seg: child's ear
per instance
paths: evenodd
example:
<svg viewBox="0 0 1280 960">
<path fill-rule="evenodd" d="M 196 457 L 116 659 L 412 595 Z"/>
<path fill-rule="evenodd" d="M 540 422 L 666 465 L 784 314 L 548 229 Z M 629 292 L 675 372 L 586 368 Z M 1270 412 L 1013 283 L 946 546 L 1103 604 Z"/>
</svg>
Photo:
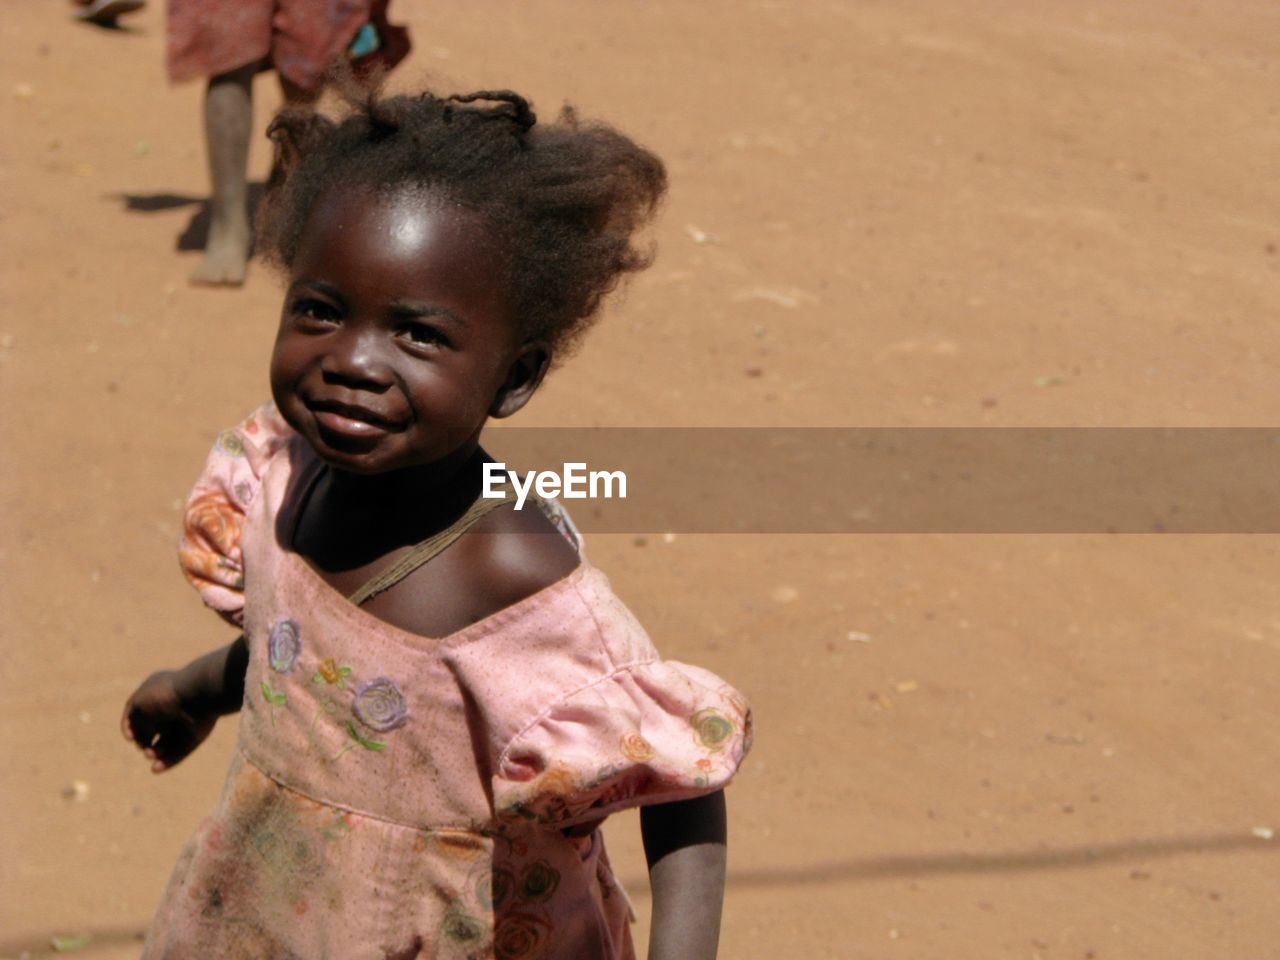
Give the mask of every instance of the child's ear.
<svg viewBox="0 0 1280 960">
<path fill-rule="evenodd" d="M 522 408 L 536 391 L 549 367 L 552 355 L 551 346 L 544 341 L 536 340 L 524 344 L 508 369 L 506 378 L 499 389 L 489 410 L 489 415 L 497 419 L 510 416 Z"/>
</svg>

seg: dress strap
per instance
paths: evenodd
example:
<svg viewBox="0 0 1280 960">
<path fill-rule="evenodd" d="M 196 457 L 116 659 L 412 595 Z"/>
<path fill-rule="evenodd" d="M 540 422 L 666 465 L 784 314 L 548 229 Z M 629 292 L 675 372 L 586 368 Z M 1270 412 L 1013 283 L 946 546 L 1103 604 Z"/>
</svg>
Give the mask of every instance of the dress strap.
<svg viewBox="0 0 1280 960">
<path fill-rule="evenodd" d="M 398 583 L 446 549 L 462 536 L 467 530 L 487 514 L 515 499 L 515 495 L 509 492 L 503 498 L 477 498 L 464 514 L 446 528 L 411 547 L 408 553 L 388 568 L 374 576 L 349 596 L 349 601 L 358 606 Z"/>
</svg>

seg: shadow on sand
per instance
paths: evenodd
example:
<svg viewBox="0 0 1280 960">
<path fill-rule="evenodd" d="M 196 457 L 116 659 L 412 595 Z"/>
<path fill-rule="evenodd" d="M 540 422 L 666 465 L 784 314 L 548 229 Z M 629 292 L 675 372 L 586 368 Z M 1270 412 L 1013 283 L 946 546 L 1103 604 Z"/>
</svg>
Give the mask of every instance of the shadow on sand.
<svg viewBox="0 0 1280 960">
<path fill-rule="evenodd" d="M 730 888 L 810 885 L 847 881 L 860 881 L 965 875 L 1005 874 L 1068 870 L 1189 855 L 1211 854 L 1237 851 L 1280 852 L 1280 842 L 1250 833 L 1225 834 L 1146 839 L 1024 851 L 994 852 L 966 852 L 877 857 L 821 862 L 793 866 L 730 870 L 727 881 Z M 643 888 L 645 880 L 630 877 L 631 888 Z"/>
<path fill-rule="evenodd" d="M 179 251 L 202 251 L 206 247 L 210 221 L 210 209 L 208 198 L 166 193 L 151 194 L 115 194 L 110 198 L 122 202 L 127 212 L 144 213 L 164 212 L 184 207 L 195 207 L 187 224 L 176 240 L 175 249 Z M 249 183 L 249 204 L 251 225 L 256 225 L 256 214 L 265 190 L 265 183 L 258 181 Z"/>
</svg>

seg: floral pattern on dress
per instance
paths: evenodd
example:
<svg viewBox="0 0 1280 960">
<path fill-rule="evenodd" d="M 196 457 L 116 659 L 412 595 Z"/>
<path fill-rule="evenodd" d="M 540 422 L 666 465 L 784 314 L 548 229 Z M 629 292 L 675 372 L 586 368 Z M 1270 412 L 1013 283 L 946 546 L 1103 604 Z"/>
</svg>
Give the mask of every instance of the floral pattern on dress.
<svg viewBox="0 0 1280 960">
<path fill-rule="evenodd" d="M 243 457 L 245 453 L 244 442 L 238 430 L 232 429 L 224 431 L 217 436 L 216 443 L 217 448 L 234 457 Z M 248 423 L 243 426 L 247 427 Z"/>
<path fill-rule="evenodd" d="M 407 718 L 407 705 L 403 692 L 392 680 L 380 676 L 363 683 L 356 689 L 353 701 L 353 713 L 359 721 L 371 730 L 381 733 L 395 729 L 403 725 Z"/>
<path fill-rule="evenodd" d="M 507 798 L 502 812 L 524 819 L 555 823 L 566 823 L 582 819 L 594 810 L 602 810 L 636 796 L 653 777 L 641 767 L 624 764 L 599 768 L 593 775 L 584 776 L 567 766 L 556 766 L 526 785 L 524 789 Z"/>
<path fill-rule="evenodd" d="M 329 657 L 319 663 L 316 671 L 313 675 L 312 680 L 315 684 L 326 683 L 336 686 L 340 689 L 345 689 L 345 680 L 353 673 L 353 668 L 346 665 L 339 665 L 334 658 Z"/>
<path fill-rule="evenodd" d="M 317 696 L 318 707 L 304 730 L 312 749 L 325 749 L 316 736 L 316 727 L 323 718 L 335 722 L 345 732 L 347 740 L 338 752 L 328 757 L 330 763 L 337 761 L 356 746 L 375 753 L 385 752 L 389 742 L 369 734 L 383 735 L 403 726 L 408 720 L 407 699 L 398 684 L 387 676 L 379 676 L 356 685 L 353 691 L 347 682 L 355 673 L 351 666 L 338 664 L 334 658 L 327 657 L 317 662 L 310 679 L 323 690 L 332 689 L 332 695 L 323 692 Z M 281 675 L 292 674 L 301 661 L 304 650 L 299 623 L 291 618 L 282 618 L 273 625 L 267 643 L 267 661 L 272 670 Z M 262 696 L 271 709 L 269 714 L 272 727 L 276 724 L 275 709 L 288 703 L 287 690 L 276 690 L 267 679 L 260 682 Z M 285 677 L 280 675 L 276 682 L 283 682 Z"/>
<path fill-rule="evenodd" d="M 272 627 L 268 642 L 268 657 L 272 669 L 280 673 L 287 673 L 293 670 L 302 649 L 300 627 L 294 619 L 284 619 L 279 621 Z"/>
<path fill-rule="evenodd" d="M 496 846 L 491 859 L 488 851 L 478 851 L 468 880 L 448 906 L 441 927 L 443 938 L 498 960 L 536 960 L 551 943 L 555 930 L 550 904 L 561 883 L 561 873 L 542 858 L 521 864 L 524 844 L 509 837 L 495 836 Z M 492 941 L 489 929 L 480 917 L 492 917 Z M 468 854 L 465 845 L 460 853 Z"/>
<path fill-rule="evenodd" d="M 245 519 L 243 511 L 229 502 L 221 491 L 211 491 L 193 499 L 187 506 L 179 550 L 181 566 L 188 581 L 199 590 L 207 586 L 219 586 L 237 590 L 243 590 L 243 570 L 239 545 Z"/>
<path fill-rule="evenodd" d="M 545 912 L 539 913 L 526 910 L 498 912 L 495 925 L 493 949 L 497 960 L 524 960 L 538 956 L 545 948 L 552 936 L 553 928 L 550 918 Z"/>
<path fill-rule="evenodd" d="M 623 730 L 612 743 L 602 742 L 598 747 L 611 749 L 607 761 L 593 768 L 555 758 L 557 753 L 544 754 L 525 741 L 509 771 L 499 805 L 501 815 L 567 827 L 586 822 L 632 803 L 668 796 L 674 788 L 709 792 L 727 783 L 751 746 L 752 719 L 749 707 L 739 694 L 728 687 L 712 688 L 688 686 L 698 698 L 687 702 L 695 709 L 681 717 L 669 705 L 651 715 L 641 715 L 639 729 Z M 548 734 L 561 721 L 549 719 L 534 729 L 536 736 L 549 736 L 553 745 L 558 742 L 554 733 Z M 585 707 L 574 704 L 567 712 L 575 725 L 589 725 Z M 608 704 L 612 688 L 596 687 L 590 695 L 593 703 Z M 548 759 L 551 764 L 535 774 L 529 773 Z"/>
<path fill-rule="evenodd" d="M 735 733 L 734 724 L 719 709 L 708 707 L 696 712 L 689 721 L 693 729 L 696 741 L 704 748 L 713 752 L 721 750 Z"/>
<path fill-rule="evenodd" d="M 623 735 L 620 739 L 619 747 L 623 756 L 632 761 L 643 763 L 653 758 L 655 754 L 654 748 L 644 737 L 637 733 L 629 733 Z"/>
</svg>

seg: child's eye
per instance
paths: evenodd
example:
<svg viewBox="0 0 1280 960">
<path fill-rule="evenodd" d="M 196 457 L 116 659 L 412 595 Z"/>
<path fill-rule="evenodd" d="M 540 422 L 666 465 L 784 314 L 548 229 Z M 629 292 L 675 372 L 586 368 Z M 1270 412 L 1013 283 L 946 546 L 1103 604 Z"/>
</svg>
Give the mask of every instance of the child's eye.
<svg viewBox="0 0 1280 960">
<path fill-rule="evenodd" d="M 338 319 L 338 311 L 334 306 L 324 301 L 313 298 L 300 298 L 292 305 L 292 311 L 295 316 L 324 323 L 333 322 Z"/>
<path fill-rule="evenodd" d="M 416 346 L 429 347 L 446 347 L 450 345 L 449 339 L 436 327 L 428 324 L 414 323 L 405 328 L 404 335 L 408 340 Z"/>
</svg>

